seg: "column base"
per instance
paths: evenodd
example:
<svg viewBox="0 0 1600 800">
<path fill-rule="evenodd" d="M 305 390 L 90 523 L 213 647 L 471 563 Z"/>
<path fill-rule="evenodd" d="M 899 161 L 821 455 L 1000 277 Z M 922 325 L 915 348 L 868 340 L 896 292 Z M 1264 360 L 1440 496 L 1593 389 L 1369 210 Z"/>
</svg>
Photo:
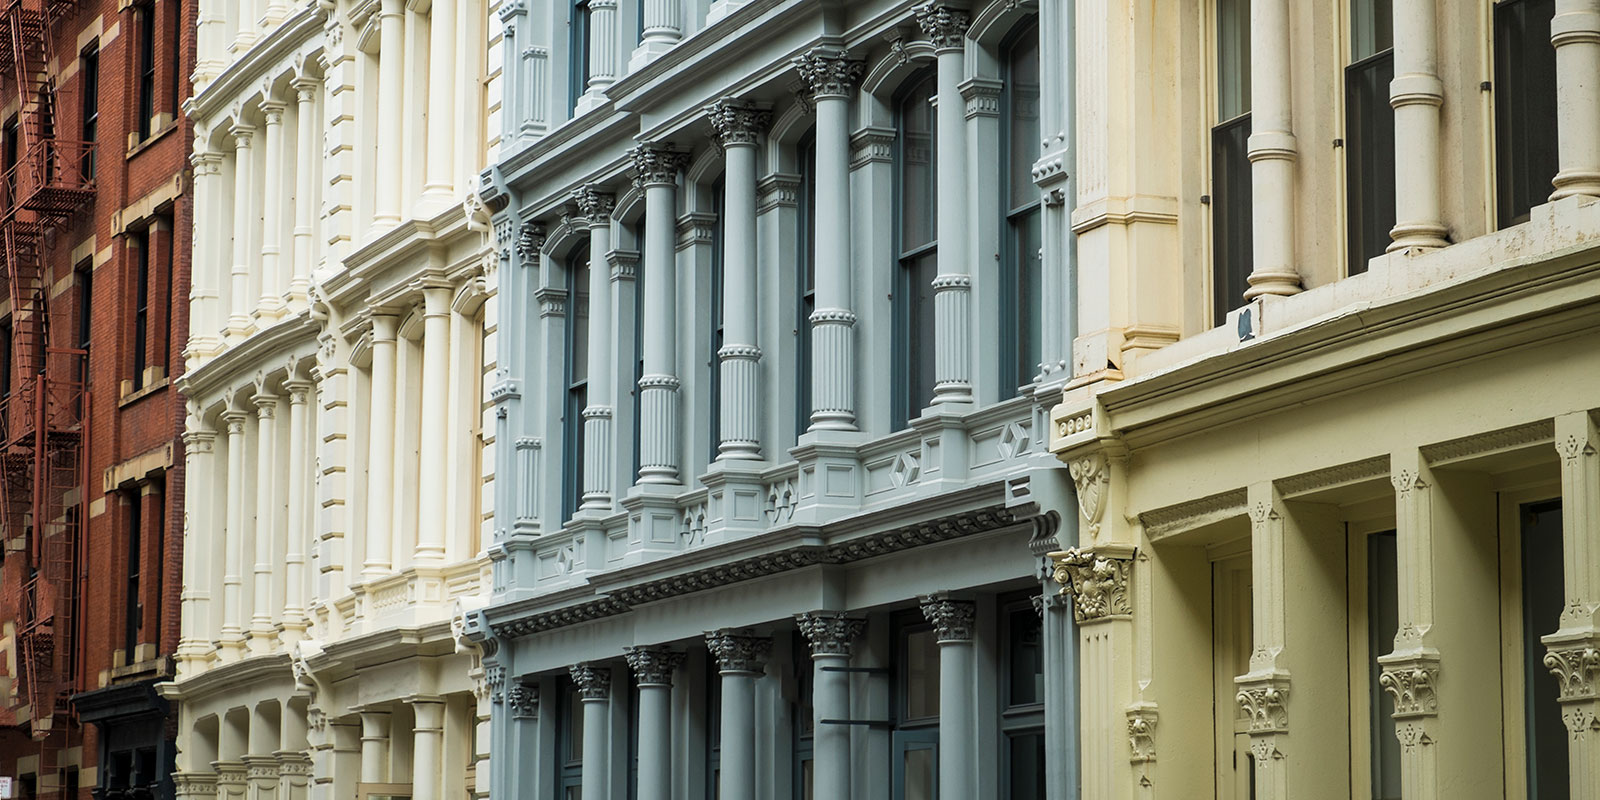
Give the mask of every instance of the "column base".
<svg viewBox="0 0 1600 800">
<path fill-rule="evenodd" d="M 594 109 L 606 104 L 609 100 L 604 93 L 606 87 L 599 87 L 591 86 L 578 100 L 574 107 L 573 116 L 580 116 Z"/>
<path fill-rule="evenodd" d="M 455 199 L 450 187 L 433 186 L 425 188 L 412 212 L 412 218 L 420 220 L 431 219 L 459 205 Z"/>
<path fill-rule="evenodd" d="M 685 527 L 676 498 L 682 487 L 674 485 L 670 486 L 639 484 L 634 487 L 622 504 L 629 514 L 624 560 L 624 565 L 644 563 L 662 555 L 681 552 L 687 544 L 684 540 Z"/>
<path fill-rule="evenodd" d="M 246 339 L 256 331 L 256 327 L 250 316 L 240 315 L 230 316 L 224 336 L 229 345 Z"/>
<path fill-rule="evenodd" d="M 715 0 L 709 8 L 706 19 L 706 26 L 713 24 L 721 19 L 734 13 L 749 4 L 750 0 Z"/>
<path fill-rule="evenodd" d="M 1558 173 L 1552 182 L 1555 191 L 1549 197 L 1551 202 L 1574 196 L 1583 196 L 1600 197 L 1600 172 L 1587 170 L 1565 170 Z"/>
<path fill-rule="evenodd" d="M 628 64 L 628 72 L 632 73 L 647 65 L 670 49 L 677 43 L 679 39 L 666 37 L 652 38 L 650 34 L 646 34 L 645 38 L 637 48 L 632 52 Z"/>
<path fill-rule="evenodd" d="M 250 654 L 255 655 L 265 654 L 274 649 L 273 645 L 277 642 L 278 630 L 271 622 L 263 619 L 252 623 L 247 640 L 247 644 Z"/>
<path fill-rule="evenodd" d="M 1443 225 L 1424 223 L 1405 223 L 1396 225 L 1391 231 L 1392 243 L 1385 249 L 1387 253 L 1404 253 L 1409 254 L 1425 252 L 1449 246 L 1446 238 L 1447 230 Z"/>
</svg>

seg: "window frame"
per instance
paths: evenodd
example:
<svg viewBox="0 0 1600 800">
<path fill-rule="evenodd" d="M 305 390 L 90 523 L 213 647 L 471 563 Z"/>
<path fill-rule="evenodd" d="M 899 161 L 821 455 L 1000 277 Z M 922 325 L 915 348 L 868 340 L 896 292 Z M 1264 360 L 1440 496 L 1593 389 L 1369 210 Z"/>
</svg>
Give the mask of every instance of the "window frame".
<svg viewBox="0 0 1600 800">
<path fill-rule="evenodd" d="M 579 689 L 568 676 L 558 675 L 556 681 L 556 695 L 557 699 L 555 733 L 552 744 L 554 759 L 557 768 L 553 772 L 557 800 L 564 800 L 572 788 L 582 789 L 583 743 L 582 703 Z"/>
<path fill-rule="evenodd" d="M 939 158 L 936 118 L 930 126 L 930 154 L 929 175 L 935 182 L 930 195 L 934 202 L 928 212 L 932 235 L 929 241 L 909 249 L 905 246 L 906 120 L 905 110 L 918 94 L 915 90 L 931 82 L 936 94 L 937 68 L 931 65 L 918 68 L 903 81 L 893 98 L 895 137 L 893 151 L 893 236 L 895 259 L 892 308 L 893 314 L 893 345 L 892 429 L 898 431 L 908 427 L 932 401 L 931 389 L 936 383 L 936 376 L 929 376 L 930 394 L 919 401 L 912 393 L 921 391 L 921 387 L 913 386 L 922 371 L 910 345 L 916 338 L 915 327 L 924 309 L 917 308 L 914 270 L 923 258 L 937 259 L 938 237 L 937 177 Z M 925 347 L 934 347 L 934 342 L 927 342 Z"/>
<path fill-rule="evenodd" d="M 1001 95 L 1000 130 L 1002 187 L 1000 192 L 1002 224 L 1006 231 L 1003 241 L 1000 276 L 1002 305 L 1017 323 L 1003 326 L 1001 332 L 1001 392 L 1021 396 L 1029 393 L 1042 374 L 1042 363 L 1029 367 L 1024 358 L 1023 336 L 1029 335 L 1018 327 L 1026 319 L 1025 306 L 1031 298 L 1038 306 L 1031 312 L 1039 327 L 1036 348 L 1042 361 L 1042 334 L 1045 314 L 1042 296 L 1028 298 L 1022 287 L 1025 256 L 1023 252 L 1023 225 L 1030 221 L 1039 228 L 1042 241 L 1043 197 L 1035 190 L 1027 203 L 1015 207 L 1011 205 L 1013 166 L 1018 154 L 1013 151 L 1013 118 L 1016 106 L 1012 55 L 1031 34 L 1038 57 L 1042 59 L 1042 44 L 1039 40 L 1040 22 L 1036 13 L 1015 25 L 1002 42 L 1000 56 L 1003 86 Z M 1039 273 L 1033 278 L 1036 290 L 1042 285 L 1043 260 L 1035 257 L 1034 266 Z M 1030 166 L 1037 161 L 1040 154 L 1036 153 L 1028 162 Z"/>
<path fill-rule="evenodd" d="M 569 91 L 568 112 L 569 116 L 576 116 L 576 108 L 579 100 L 587 91 L 592 54 L 589 45 L 589 37 L 591 18 L 591 9 L 588 0 L 572 0 L 569 9 Z"/>
<path fill-rule="evenodd" d="M 564 333 L 563 354 L 563 455 L 562 521 L 569 521 L 582 506 L 584 455 L 584 410 L 588 405 L 588 389 L 589 381 L 587 357 L 583 366 L 583 381 L 576 380 L 578 365 L 575 351 L 578 339 L 579 311 L 579 294 L 588 295 L 587 281 L 579 278 L 579 264 L 583 264 L 584 278 L 595 266 L 590 262 L 587 235 L 572 248 L 565 258 L 568 311 Z M 589 314 L 585 311 L 581 324 L 588 326 Z"/>
<path fill-rule="evenodd" d="M 1014 644 L 1019 632 L 1012 623 L 1016 615 L 1023 614 L 1031 616 L 1037 621 L 1040 638 L 1040 663 L 1043 664 L 1043 619 L 1031 601 L 1036 592 L 1024 591 L 1000 597 L 997 603 L 998 628 L 1000 632 L 998 660 L 1000 666 L 999 673 L 997 707 L 1001 710 L 997 732 L 1002 756 L 998 768 L 1001 778 L 1001 798 L 1011 798 L 1015 789 L 1014 776 L 1011 769 L 1015 740 L 1027 736 L 1044 736 L 1046 726 L 1044 694 L 1042 688 L 1038 700 L 1032 703 L 1013 704 Z"/>
<path fill-rule="evenodd" d="M 133 298 L 132 330 L 133 338 L 132 350 L 133 366 L 132 384 L 135 392 L 146 387 L 146 371 L 150 365 L 150 317 L 152 309 L 150 271 L 150 252 L 151 230 L 147 227 L 128 231 L 129 248 L 137 251 L 134 255 L 134 278 L 135 290 Z"/>
<path fill-rule="evenodd" d="M 90 145 L 96 144 L 98 138 L 100 71 L 100 52 L 99 39 L 95 38 L 80 53 L 79 59 L 80 91 L 80 127 L 81 141 Z M 83 173 L 85 178 L 92 181 L 96 177 L 96 159 L 97 147 L 87 147 L 84 157 Z"/>
<path fill-rule="evenodd" d="M 815 237 L 817 192 L 816 187 L 816 131 L 814 125 L 798 140 L 796 161 L 800 176 L 797 201 L 797 217 L 796 298 L 796 402 L 795 441 L 810 429 L 813 400 L 813 352 L 811 317 L 816 307 L 816 268 Z"/>
<path fill-rule="evenodd" d="M 720 351 L 725 342 L 725 316 L 724 301 L 726 260 L 725 251 L 727 243 L 725 221 L 725 174 L 717 177 L 711 185 L 713 222 L 709 284 L 710 306 L 707 310 L 709 354 L 708 389 L 708 464 L 717 461 L 720 455 L 722 402 L 721 397 L 722 384 Z"/>
<path fill-rule="evenodd" d="M 153 136 L 153 118 L 157 112 L 155 95 L 156 87 L 156 63 L 155 52 L 157 37 L 156 5 L 154 0 L 147 0 L 136 7 L 138 40 L 136 45 L 139 60 L 137 69 L 136 128 L 139 141 L 144 142 Z"/>
<path fill-rule="evenodd" d="M 1558 107 L 1555 54 L 1548 31 L 1549 22 L 1543 22 L 1544 36 L 1524 37 L 1511 43 L 1502 40 L 1502 23 L 1518 11 L 1528 12 L 1535 4 L 1547 4 L 1553 15 L 1555 0 L 1495 0 L 1490 11 L 1490 66 L 1493 71 L 1493 117 L 1490 123 L 1493 130 L 1493 222 L 1499 230 L 1530 220 L 1532 208 L 1546 203 L 1553 188 L 1551 182 L 1559 170 L 1559 144 L 1553 114 L 1545 114 L 1536 106 L 1529 109 L 1529 86 L 1539 86 L 1549 94 L 1535 99 L 1548 99 L 1551 109 Z M 1510 55 L 1501 48 L 1530 42 L 1541 51 L 1537 63 L 1530 63 L 1533 52 L 1516 51 L 1521 57 L 1516 67 L 1528 67 L 1534 79 L 1542 76 L 1541 66 L 1549 66 L 1548 80 L 1513 81 L 1508 73 L 1517 74 L 1502 58 Z M 1528 143 L 1548 144 L 1550 174 L 1541 182 L 1529 183 L 1531 171 L 1541 165 L 1532 163 L 1540 153 Z M 1522 134 L 1520 141 L 1512 141 L 1514 132 Z M 1524 17 L 1521 22 L 1539 23 Z M 1522 191 L 1530 192 L 1526 198 L 1519 196 Z"/>
<path fill-rule="evenodd" d="M 138 487 L 124 494 L 128 502 L 129 510 L 126 518 L 124 552 L 127 562 L 125 572 L 125 601 L 122 634 L 125 664 L 133 664 L 142 626 L 142 605 L 140 601 L 142 589 L 143 524 L 144 498 Z"/>
<path fill-rule="evenodd" d="M 1235 295 L 1234 289 L 1248 290 L 1248 277 L 1253 270 L 1253 190 L 1246 144 L 1241 144 L 1244 179 L 1236 187 L 1227 181 L 1225 166 L 1239 166 L 1221 149 L 1228 144 L 1227 137 L 1243 135 L 1238 141 L 1247 142 L 1251 127 L 1249 33 L 1247 28 L 1242 47 L 1242 112 L 1224 118 L 1223 64 L 1224 48 L 1221 16 L 1224 2 L 1240 2 L 1248 4 L 1251 0 L 1210 0 L 1206 24 L 1208 32 L 1206 61 L 1211 72 L 1208 106 L 1210 123 L 1207 135 L 1206 166 L 1208 191 L 1203 201 L 1209 209 L 1210 264 L 1206 280 L 1211 293 L 1212 328 L 1225 325 L 1228 314 L 1244 305 L 1242 290 Z M 1250 233 L 1235 243 L 1224 233 L 1236 224 Z M 1243 253 L 1232 253 L 1232 249 L 1242 249 Z M 1235 194 L 1242 196 L 1246 202 L 1240 202 Z M 1248 24 L 1248 7 L 1244 13 Z"/>
</svg>

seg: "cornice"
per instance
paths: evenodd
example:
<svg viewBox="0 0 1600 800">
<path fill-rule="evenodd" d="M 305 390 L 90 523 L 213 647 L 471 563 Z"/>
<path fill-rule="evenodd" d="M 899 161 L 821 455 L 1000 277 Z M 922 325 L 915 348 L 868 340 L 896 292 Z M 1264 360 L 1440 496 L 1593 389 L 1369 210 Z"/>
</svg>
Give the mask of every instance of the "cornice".
<svg viewBox="0 0 1600 800">
<path fill-rule="evenodd" d="M 186 702 L 194 702 L 215 694 L 239 692 L 241 686 L 252 686 L 263 682 L 280 679 L 292 687 L 294 678 L 290 655 L 285 652 L 249 656 L 239 661 L 222 664 L 190 677 L 168 684 L 162 693 L 165 697 Z"/>
<path fill-rule="evenodd" d="M 344 268 L 338 277 L 324 281 L 321 285 L 328 303 L 336 307 L 346 307 L 355 301 L 365 305 L 389 301 L 386 296 L 401 291 L 405 286 L 431 269 L 429 251 L 439 247 L 448 248 L 480 232 L 470 231 L 464 205 L 453 204 L 436 216 L 426 220 L 409 219 L 353 251 L 343 260 Z M 452 273 L 451 264 L 446 262 L 443 273 Z M 464 260 L 475 266 L 478 260 L 474 257 Z M 396 271 L 404 271 L 396 277 Z"/>
<path fill-rule="evenodd" d="M 246 378 L 252 378 L 262 364 L 271 364 L 274 369 L 282 365 L 284 353 L 301 344 L 309 345 L 311 353 L 316 351 L 319 325 L 311 319 L 309 310 L 303 310 L 296 315 L 277 322 L 265 330 L 255 333 L 194 369 L 185 373 L 179 380 L 179 391 L 188 397 L 203 398 L 227 389 Z"/>
<path fill-rule="evenodd" d="M 247 96 L 259 86 L 260 78 L 274 66 L 293 54 L 311 55 L 322 47 L 315 39 L 324 35 L 321 11 L 313 4 L 305 5 L 272 30 L 266 38 L 257 41 L 240 57 L 234 60 L 193 99 L 192 119 L 206 119 L 227 114 L 230 105 L 242 95 Z M 303 50 L 308 43 L 316 45 Z"/>
</svg>

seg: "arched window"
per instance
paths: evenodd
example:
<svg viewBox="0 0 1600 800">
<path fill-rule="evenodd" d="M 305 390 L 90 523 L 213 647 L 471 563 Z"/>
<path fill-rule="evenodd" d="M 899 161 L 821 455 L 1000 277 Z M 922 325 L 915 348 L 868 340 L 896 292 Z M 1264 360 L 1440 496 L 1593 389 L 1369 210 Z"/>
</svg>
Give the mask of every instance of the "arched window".
<svg viewBox="0 0 1600 800">
<path fill-rule="evenodd" d="M 937 149 L 935 113 L 933 103 L 937 91 L 936 72 L 928 70 L 913 77 L 896 99 L 896 122 L 895 175 L 897 277 L 894 298 L 896 370 L 895 429 L 902 428 L 931 401 L 935 379 L 935 320 L 933 280 L 937 277 Z"/>
<path fill-rule="evenodd" d="M 587 245 L 581 242 L 568 258 L 567 277 L 568 314 L 566 330 L 565 369 L 566 400 L 563 417 L 563 495 L 562 520 L 569 519 L 581 504 L 582 493 L 583 437 L 583 412 L 587 404 L 589 340 L 589 292 L 590 268 Z"/>
<path fill-rule="evenodd" d="M 1036 22 L 1029 22 L 1011 36 L 1005 48 L 1004 133 L 1004 175 L 1003 200 L 1007 233 L 1002 270 L 1002 287 L 1001 386 L 1008 389 L 1032 383 L 1042 359 L 1042 242 L 1040 194 L 1030 175 L 1040 149 L 1040 77 L 1039 30 Z"/>
</svg>

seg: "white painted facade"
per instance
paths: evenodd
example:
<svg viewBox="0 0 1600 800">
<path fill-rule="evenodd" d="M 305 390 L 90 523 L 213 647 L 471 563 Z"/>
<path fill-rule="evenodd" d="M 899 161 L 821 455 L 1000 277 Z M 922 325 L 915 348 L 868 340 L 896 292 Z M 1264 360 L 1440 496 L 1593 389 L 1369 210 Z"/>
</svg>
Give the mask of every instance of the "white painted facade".
<svg viewBox="0 0 1600 800">
<path fill-rule="evenodd" d="M 1071 482 L 1044 448 L 1044 421 L 1070 371 L 1070 324 L 1024 326 L 1069 304 L 1068 51 L 1059 4 L 643 0 L 521 0 L 501 6 L 508 64 L 500 159 L 483 181 L 500 247 L 501 361 L 492 386 L 497 447 L 492 602 L 464 616 L 468 637 L 482 644 L 491 700 L 492 797 L 839 798 L 924 797 L 935 781 L 943 797 L 1074 796 L 1075 759 L 1043 757 L 1075 750 L 1072 614 L 1040 590 Z M 1032 363 L 1013 365 L 1025 339 Z M 1019 121 L 1037 130 L 1008 140 Z"/>
<path fill-rule="evenodd" d="M 487 527 L 493 476 L 493 427 L 484 428 L 485 375 L 496 367 L 495 261 L 488 215 L 474 197 L 477 177 L 499 144 L 499 23 L 494 0 L 315 0 L 202 1 L 194 101 L 196 221 L 190 337 L 182 389 L 189 402 L 185 439 L 188 475 L 182 626 L 176 680 L 162 689 L 180 708 L 177 795 L 194 798 L 350 798 L 362 791 L 437 800 L 468 797 L 487 745 L 476 651 L 452 633 L 452 620 L 488 590 Z"/>
</svg>

